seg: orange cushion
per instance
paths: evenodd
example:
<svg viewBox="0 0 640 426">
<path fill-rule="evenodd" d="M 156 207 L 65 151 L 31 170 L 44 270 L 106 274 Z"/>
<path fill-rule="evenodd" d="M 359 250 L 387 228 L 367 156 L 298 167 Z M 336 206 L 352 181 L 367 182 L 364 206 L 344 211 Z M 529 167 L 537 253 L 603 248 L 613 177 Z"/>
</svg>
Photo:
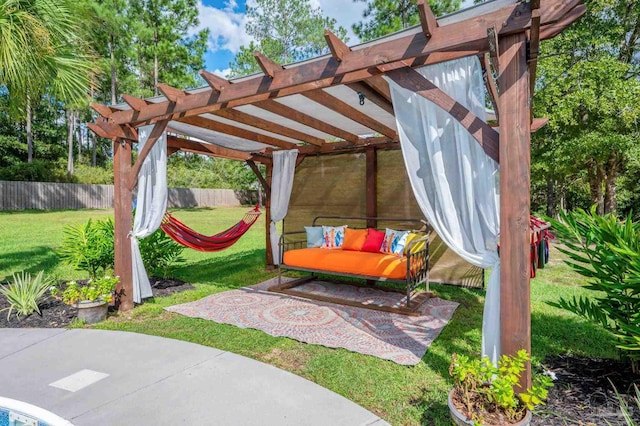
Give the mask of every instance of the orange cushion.
<svg viewBox="0 0 640 426">
<path fill-rule="evenodd" d="M 366 240 L 367 239 L 368 231 L 367 229 L 360 230 L 345 228 L 345 232 L 344 239 L 342 247 L 343 250 L 360 251 Z"/>
<path fill-rule="evenodd" d="M 308 248 L 304 249 L 285 251 L 283 263 L 290 266 L 341 273 L 382 277 L 393 279 L 406 279 L 407 258 L 389 254 L 375 253 L 344 250 L 340 249 L 330 250 L 319 248 Z"/>
</svg>

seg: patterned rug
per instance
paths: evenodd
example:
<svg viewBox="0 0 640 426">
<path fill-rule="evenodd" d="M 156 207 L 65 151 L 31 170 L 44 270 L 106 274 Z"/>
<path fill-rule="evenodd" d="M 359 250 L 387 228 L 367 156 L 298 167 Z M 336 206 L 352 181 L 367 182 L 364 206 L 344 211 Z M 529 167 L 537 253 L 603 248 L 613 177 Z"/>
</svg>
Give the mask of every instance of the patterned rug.
<svg viewBox="0 0 640 426">
<path fill-rule="evenodd" d="M 253 286 L 211 295 L 200 300 L 165 308 L 169 311 L 191 317 L 207 319 L 220 323 L 261 330 L 273 336 L 284 336 L 306 343 L 317 344 L 333 348 L 340 348 L 389 360 L 404 365 L 417 365 L 428 348 L 444 327 L 457 307 L 458 303 L 436 298 L 427 299 L 420 307 L 423 316 L 409 316 L 355 307 L 345 306 L 269 292 L 265 290 L 276 283 L 276 278 Z M 322 281 L 312 281 L 295 288 L 301 290 L 334 297 L 348 298 L 374 304 L 392 305 L 401 303 L 402 294 L 355 286 Z"/>
</svg>

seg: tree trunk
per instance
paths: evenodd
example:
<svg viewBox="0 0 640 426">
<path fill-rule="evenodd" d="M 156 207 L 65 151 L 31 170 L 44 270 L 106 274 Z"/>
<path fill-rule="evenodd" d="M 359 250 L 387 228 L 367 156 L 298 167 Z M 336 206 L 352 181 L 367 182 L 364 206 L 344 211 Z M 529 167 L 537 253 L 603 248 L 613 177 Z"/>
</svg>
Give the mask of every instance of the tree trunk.
<svg viewBox="0 0 640 426">
<path fill-rule="evenodd" d="M 547 191 L 546 189 L 547 200 L 546 213 L 548 217 L 555 217 L 557 210 L 557 194 L 556 189 L 555 180 L 550 177 L 547 177 Z"/>
<path fill-rule="evenodd" d="M 594 161 L 592 161 L 587 164 L 587 170 L 589 185 L 591 200 L 591 204 L 597 206 L 596 209 L 597 214 L 602 215 L 604 212 L 604 203 L 603 188 L 604 174 L 601 165 Z"/>
<path fill-rule="evenodd" d="M 32 122 L 32 112 L 30 98 L 27 94 L 26 115 L 26 129 L 27 145 L 28 157 L 27 162 L 31 164 L 33 157 L 33 145 Z"/>
<path fill-rule="evenodd" d="M 111 35 L 109 45 L 110 55 L 111 77 L 111 104 L 114 105 L 117 103 L 117 86 L 116 77 L 117 79 L 116 70 L 115 56 L 114 41 L 114 37 L 115 36 Z"/>
<path fill-rule="evenodd" d="M 158 48 L 158 37 L 157 30 L 154 34 L 154 88 L 154 92 L 155 96 L 158 96 L 158 72 L 159 74 L 158 65 L 158 54 L 157 50 Z"/>
<path fill-rule="evenodd" d="M 67 173 L 67 177 L 70 178 L 73 173 L 74 169 L 73 156 L 73 137 L 74 133 L 75 121 L 74 111 L 69 109 L 66 114 L 67 120 L 67 134 L 68 152 Z"/>
<path fill-rule="evenodd" d="M 74 115 L 74 129 L 76 133 L 76 137 L 78 142 L 77 149 L 78 147 L 78 156 L 77 158 L 79 162 L 81 161 L 82 149 L 83 142 L 82 129 L 80 125 L 80 113 L 78 110 Z"/>
<path fill-rule="evenodd" d="M 617 187 L 616 182 L 619 172 L 618 167 L 619 165 L 617 153 L 612 153 L 609 158 L 607 164 L 607 170 L 605 184 L 604 207 L 604 213 L 615 213 L 617 206 L 617 195 L 616 197 Z"/>
</svg>

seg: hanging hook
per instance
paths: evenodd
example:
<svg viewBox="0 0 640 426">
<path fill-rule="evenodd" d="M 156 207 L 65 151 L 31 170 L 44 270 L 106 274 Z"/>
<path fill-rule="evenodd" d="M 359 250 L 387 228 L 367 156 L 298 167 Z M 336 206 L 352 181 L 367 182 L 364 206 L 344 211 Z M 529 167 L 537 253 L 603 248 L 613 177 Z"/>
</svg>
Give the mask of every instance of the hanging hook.
<svg viewBox="0 0 640 426">
<path fill-rule="evenodd" d="M 357 94 L 359 98 L 359 103 L 362 107 L 365 103 L 365 97 L 364 93 L 360 92 L 357 92 Z"/>
</svg>

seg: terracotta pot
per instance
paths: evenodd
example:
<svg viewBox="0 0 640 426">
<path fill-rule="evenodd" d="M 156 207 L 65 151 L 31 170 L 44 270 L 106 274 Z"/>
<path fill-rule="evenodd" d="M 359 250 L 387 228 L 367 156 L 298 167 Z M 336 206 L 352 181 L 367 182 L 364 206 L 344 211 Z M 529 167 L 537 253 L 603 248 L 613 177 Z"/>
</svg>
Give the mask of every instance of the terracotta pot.
<svg viewBox="0 0 640 426">
<path fill-rule="evenodd" d="M 451 390 L 448 396 L 448 405 L 452 418 L 454 422 L 457 426 L 463 426 L 474 425 L 474 423 L 471 419 L 467 419 L 464 415 L 457 410 L 452 401 L 453 390 Z M 513 424 L 513 426 L 527 426 L 531 423 L 532 416 L 531 412 L 527 411 L 525 416 L 522 420 L 518 422 Z M 484 426 L 490 426 L 489 424 Z"/>
<path fill-rule="evenodd" d="M 79 320 L 83 320 L 87 324 L 93 324 L 105 320 L 107 315 L 108 306 L 107 302 L 100 300 L 95 301 L 83 301 L 79 302 L 76 306 L 78 310 L 77 316 Z"/>
</svg>

